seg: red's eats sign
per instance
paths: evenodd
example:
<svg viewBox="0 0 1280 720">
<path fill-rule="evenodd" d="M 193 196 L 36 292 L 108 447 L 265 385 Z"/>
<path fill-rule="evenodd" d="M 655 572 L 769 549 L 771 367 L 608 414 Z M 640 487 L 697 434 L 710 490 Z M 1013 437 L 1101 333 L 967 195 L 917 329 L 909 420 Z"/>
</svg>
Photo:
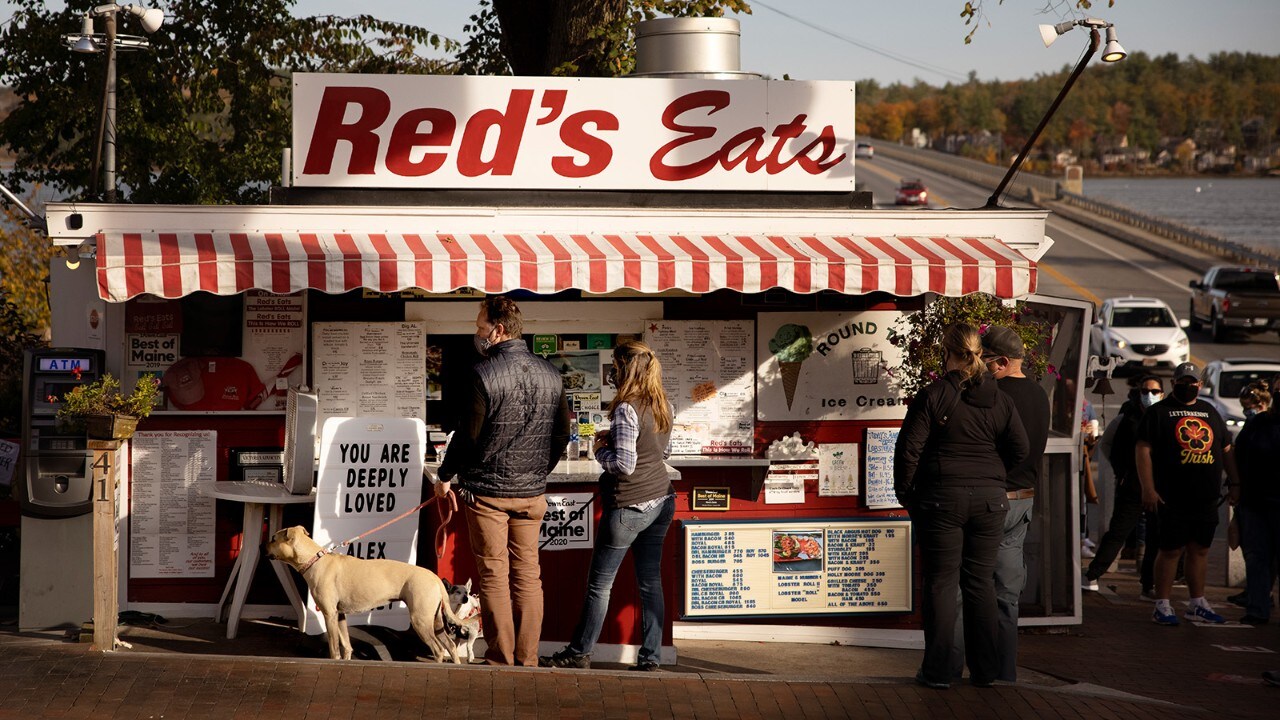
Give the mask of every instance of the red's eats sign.
<svg viewBox="0 0 1280 720">
<path fill-rule="evenodd" d="M 328 75 L 300 75 L 295 77 L 294 183 L 302 186 L 593 189 L 670 189 L 852 191 L 853 84 L 740 81 Z"/>
</svg>

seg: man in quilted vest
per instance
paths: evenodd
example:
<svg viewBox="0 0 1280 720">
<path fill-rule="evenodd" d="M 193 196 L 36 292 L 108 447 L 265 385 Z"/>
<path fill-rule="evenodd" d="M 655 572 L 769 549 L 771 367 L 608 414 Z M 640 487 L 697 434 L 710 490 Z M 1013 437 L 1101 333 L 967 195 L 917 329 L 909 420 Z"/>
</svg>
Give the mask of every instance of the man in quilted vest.
<svg viewBox="0 0 1280 720">
<path fill-rule="evenodd" d="M 560 459 L 570 436 L 570 416 L 561 376 L 549 362 L 532 354 L 522 337 L 523 325 L 518 305 L 507 297 L 491 296 L 482 301 L 476 322 L 475 348 L 484 359 L 474 367 L 470 387 L 465 389 L 458 426 L 440 470 L 435 492 L 442 497 L 456 478 L 463 501 L 471 546 L 479 575 L 483 625 L 488 646 L 484 659 L 490 664 L 537 666 L 543 604 L 538 551 L 540 527 L 547 508 L 545 497 L 546 477 Z"/>
</svg>

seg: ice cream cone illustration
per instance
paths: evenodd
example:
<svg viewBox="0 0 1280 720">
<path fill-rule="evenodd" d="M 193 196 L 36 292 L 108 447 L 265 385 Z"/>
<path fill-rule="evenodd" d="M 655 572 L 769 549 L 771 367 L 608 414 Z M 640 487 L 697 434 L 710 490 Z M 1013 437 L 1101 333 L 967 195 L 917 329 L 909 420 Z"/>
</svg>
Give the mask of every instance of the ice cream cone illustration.
<svg viewBox="0 0 1280 720">
<path fill-rule="evenodd" d="M 792 407 L 802 364 L 809 356 L 813 349 L 810 331 L 806 326 L 788 323 L 780 326 L 767 345 L 779 363 L 788 410 Z"/>
</svg>

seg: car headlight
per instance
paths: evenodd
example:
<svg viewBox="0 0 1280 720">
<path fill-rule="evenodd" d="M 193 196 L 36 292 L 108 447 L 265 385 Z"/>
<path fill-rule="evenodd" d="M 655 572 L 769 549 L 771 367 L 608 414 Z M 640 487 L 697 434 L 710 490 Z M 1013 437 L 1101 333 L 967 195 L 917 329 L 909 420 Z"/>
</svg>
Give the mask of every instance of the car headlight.
<svg viewBox="0 0 1280 720">
<path fill-rule="evenodd" d="M 1128 344 L 1126 340 L 1117 338 L 1115 340 L 1115 347 L 1118 349 L 1122 349 L 1127 348 Z"/>
<path fill-rule="evenodd" d="M 1227 427 L 1239 427 L 1245 425 L 1245 420 L 1242 418 L 1229 417 L 1226 421 Z"/>
<path fill-rule="evenodd" d="M 1186 336 L 1182 336 L 1176 341 L 1175 345 L 1180 348 L 1189 346 L 1189 340 Z"/>
</svg>

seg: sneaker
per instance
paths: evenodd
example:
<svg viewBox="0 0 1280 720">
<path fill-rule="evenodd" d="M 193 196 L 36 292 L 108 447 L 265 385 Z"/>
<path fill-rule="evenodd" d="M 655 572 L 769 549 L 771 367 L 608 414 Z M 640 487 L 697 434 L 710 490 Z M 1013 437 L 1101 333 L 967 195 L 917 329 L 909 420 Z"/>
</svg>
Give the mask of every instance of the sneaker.
<svg viewBox="0 0 1280 720">
<path fill-rule="evenodd" d="M 950 688 L 950 682 L 939 682 L 927 680 L 924 675 L 922 669 L 916 673 L 915 680 L 920 685 L 933 689 L 944 690 Z"/>
<path fill-rule="evenodd" d="M 563 668 L 590 669 L 590 655 L 572 653 L 568 647 L 550 656 L 539 656 L 539 667 Z"/>
<path fill-rule="evenodd" d="M 1177 616 L 1171 609 L 1168 613 L 1162 612 L 1162 608 L 1157 606 L 1153 612 L 1152 619 L 1156 624 L 1168 626 L 1175 626 L 1179 625 L 1179 620 Z"/>
<path fill-rule="evenodd" d="M 1091 578 L 1087 574 L 1082 574 L 1081 583 L 1082 590 L 1098 592 L 1100 589 L 1097 579 Z"/>
<path fill-rule="evenodd" d="M 1201 606 L 1188 607 L 1184 613 L 1184 617 L 1189 620 L 1198 623 L 1221 624 L 1225 623 L 1225 618 L 1207 607 Z"/>
<path fill-rule="evenodd" d="M 659 663 L 652 660 L 644 660 L 642 661 L 638 661 L 637 664 L 630 666 L 628 669 L 632 671 L 651 672 L 655 672 L 659 670 Z"/>
<path fill-rule="evenodd" d="M 1140 596 L 1141 598 L 1153 601 L 1157 599 L 1155 596 L 1154 587 L 1144 587 L 1141 589 Z"/>
<path fill-rule="evenodd" d="M 1080 551 L 1080 557 L 1087 559 L 1093 559 L 1096 555 L 1094 549 L 1082 544 Z"/>
<path fill-rule="evenodd" d="M 1267 619 L 1248 614 L 1246 614 L 1238 621 L 1242 624 L 1257 626 L 1258 625 L 1265 625 L 1270 621 Z"/>
</svg>

